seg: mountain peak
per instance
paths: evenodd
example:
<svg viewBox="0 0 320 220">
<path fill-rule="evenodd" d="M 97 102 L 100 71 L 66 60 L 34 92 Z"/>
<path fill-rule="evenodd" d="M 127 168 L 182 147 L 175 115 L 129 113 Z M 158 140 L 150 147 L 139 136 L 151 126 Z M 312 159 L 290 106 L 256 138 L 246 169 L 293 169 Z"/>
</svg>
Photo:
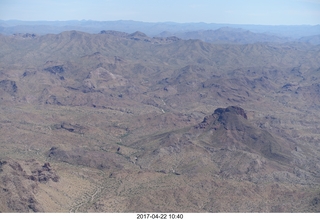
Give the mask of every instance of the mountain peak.
<svg viewBox="0 0 320 220">
<path fill-rule="evenodd" d="M 118 37 L 127 37 L 128 35 L 127 33 L 118 31 L 108 30 L 104 30 L 100 31 L 100 34 L 104 34 Z"/>
<path fill-rule="evenodd" d="M 290 161 L 290 154 L 287 148 L 280 145 L 274 137 L 267 131 L 257 128 L 247 120 L 247 116 L 244 109 L 236 106 L 228 106 L 230 107 L 216 109 L 212 115 L 206 116 L 202 122 L 195 127 L 195 129 L 201 129 L 202 137 L 203 140 L 207 140 L 213 144 L 218 146 L 238 145 L 241 149 L 252 153 L 254 152 L 268 159 L 280 161 Z"/>
<path fill-rule="evenodd" d="M 149 37 L 147 35 L 139 31 L 137 31 L 129 35 L 131 37 Z"/>
<path fill-rule="evenodd" d="M 212 115 L 206 116 L 200 124 L 195 127 L 197 128 L 201 128 L 201 129 L 210 127 L 212 126 L 216 128 L 218 123 L 219 124 L 223 124 L 226 129 L 228 126 L 228 124 L 235 124 L 236 121 L 241 118 L 247 119 L 247 116 L 245 112 L 242 108 L 235 106 L 230 106 L 226 108 L 217 108 Z"/>
<path fill-rule="evenodd" d="M 241 116 L 246 119 L 247 119 L 247 116 L 244 110 L 244 109 L 241 108 L 236 106 L 230 106 L 226 108 L 219 108 L 215 110 L 213 114 L 219 115 L 219 116 L 226 113 L 227 112 L 233 113 Z"/>
</svg>

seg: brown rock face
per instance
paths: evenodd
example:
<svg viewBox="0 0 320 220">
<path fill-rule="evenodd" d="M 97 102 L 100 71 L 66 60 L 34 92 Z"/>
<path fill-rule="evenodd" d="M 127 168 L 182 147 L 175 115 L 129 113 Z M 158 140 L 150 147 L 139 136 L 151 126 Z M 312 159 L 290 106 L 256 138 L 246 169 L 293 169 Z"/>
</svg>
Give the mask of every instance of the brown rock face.
<svg viewBox="0 0 320 220">
<path fill-rule="evenodd" d="M 219 108 L 214 111 L 214 114 L 219 115 L 219 116 L 228 112 L 238 114 L 236 115 L 240 115 L 246 119 L 247 119 L 247 116 L 244 110 L 244 109 L 241 108 L 236 106 L 230 106 L 226 108 Z"/>
<path fill-rule="evenodd" d="M 39 167 L 36 169 L 32 171 L 32 175 L 28 177 L 30 178 L 28 179 L 34 180 L 32 181 L 37 181 L 41 183 L 46 183 L 50 180 L 55 181 L 53 182 L 58 182 L 59 180 L 59 176 L 57 176 L 55 172 L 52 169 L 50 165 L 50 163 L 45 163 L 41 168 Z"/>
<path fill-rule="evenodd" d="M 194 128 L 201 129 L 208 128 L 208 126 L 213 127 L 211 128 L 217 129 L 222 124 L 227 130 L 230 124 L 230 123 L 234 124 L 240 124 L 234 122 L 238 120 L 237 119 L 233 117 L 236 117 L 239 115 L 245 119 L 247 119 L 247 116 L 245 112 L 242 108 L 235 106 L 230 106 L 226 108 L 220 108 L 216 109 L 212 115 L 206 116 L 202 122 Z"/>
</svg>

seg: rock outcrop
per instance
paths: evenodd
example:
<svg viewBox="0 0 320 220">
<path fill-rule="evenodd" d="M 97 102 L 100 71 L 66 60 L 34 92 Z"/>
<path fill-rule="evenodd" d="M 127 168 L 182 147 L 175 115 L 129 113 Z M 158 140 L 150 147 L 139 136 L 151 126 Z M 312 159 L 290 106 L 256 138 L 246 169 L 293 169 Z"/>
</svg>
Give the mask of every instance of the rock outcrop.
<svg viewBox="0 0 320 220">
<path fill-rule="evenodd" d="M 36 196 L 39 189 L 39 184 L 45 184 L 49 181 L 57 182 L 59 181 L 59 177 L 49 163 L 45 163 L 41 166 L 39 162 L 35 160 L 21 161 L 17 161 L 10 158 L 7 158 L 0 160 L 0 197 L 1 199 L 0 206 L 2 206 L 2 211 L 9 212 L 43 212 L 43 208 L 41 204 L 37 201 Z"/>
<path fill-rule="evenodd" d="M 83 166 L 96 168 L 101 169 L 121 169 L 132 164 L 118 153 L 107 152 L 101 151 L 96 151 L 79 148 L 75 148 L 71 150 L 64 150 L 58 147 L 52 147 L 48 153 L 48 158 L 51 160 L 65 162 L 70 164 Z"/>
<path fill-rule="evenodd" d="M 57 65 L 55 66 L 51 66 L 44 69 L 46 71 L 50 72 L 52 74 L 57 75 L 55 74 L 60 74 L 65 72 L 65 70 L 63 66 L 64 65 Z"/>
<path fill-rule="evenodd" d="M 53 182 L 58 182 L 59 180 L 59 176 L 57 176 L 55 172 L 52 169 L 50 165 L 50 163 L 45 163 L 43 166 L 39 167 L 36 169 L 32 171 L 32 176 L 31 174 L 28 178 L 34 181 L 37 181 L 41 183 L 46 183 L 50 180 L 55 181 Z"/>
<path fill-rule="evenodd" d="M 15 81 L 9 80 L 3 80 L 1 81 L 0 82 L 0 89 L 1 89 L 13 96 L 17 93 L 18 88 Z"/>
</svg>

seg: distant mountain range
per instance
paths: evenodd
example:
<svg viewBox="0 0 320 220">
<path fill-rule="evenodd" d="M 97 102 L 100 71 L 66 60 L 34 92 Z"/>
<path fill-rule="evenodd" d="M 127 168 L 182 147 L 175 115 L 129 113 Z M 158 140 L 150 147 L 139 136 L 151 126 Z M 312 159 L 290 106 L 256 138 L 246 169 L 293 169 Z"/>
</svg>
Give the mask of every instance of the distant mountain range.
<svg viewBox="0 0 320 220">
<path fill-rule="evenodd" d="M 42 35 L 47 34 L 57 34 L 66 31 L 74 30 L 92 33 L 98 33 L 102 30 L 111 30 L 129 33 L 140 31 L 151 37 L 158 36 L 176 36 L 185 39 L 199 39 L 207 42 L 224 43 L 243 43 L 266 42 L 276 42 L 299 41 L 315 44 L 320 44 L 320 25 L 310 26 L 312 25 L 293 25 L 289 26 L 283 25 L 276 26 L 266 25 L 247 25 L 227 24 L 205 23 L 185 23 L 163 22 L 156 23 L 120 20 L 121 21 L 93 21 L 89 20 L 73 21 L 28 21 L 10 20 L 8 21 L 0 20 L 0 34 L 9 35 L 20 33 L 26 33 Z"/>
</svg>

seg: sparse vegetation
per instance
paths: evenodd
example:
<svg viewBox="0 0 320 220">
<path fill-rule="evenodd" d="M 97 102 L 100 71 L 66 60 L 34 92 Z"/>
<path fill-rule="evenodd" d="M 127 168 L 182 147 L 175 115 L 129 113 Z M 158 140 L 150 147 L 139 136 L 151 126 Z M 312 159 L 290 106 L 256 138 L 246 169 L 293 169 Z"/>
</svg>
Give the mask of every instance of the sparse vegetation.
<svg viewBox="0 0 320 220">
<path fill-rule="evenodd" d="M 106 31 L 99 34 L 92 34 L 75 31 L 69 31 L 54 35 L 0 36 L 0 212 L 316 212 L 320 211 L 320 159 L 318 126 L 320 119 L 320 77 L 320 46 L 302 43 L 211 44 L 198 40 L 184 40 L 177 38 L 152 38 L 140 32 L 130 34 Z"/>
</svg>

